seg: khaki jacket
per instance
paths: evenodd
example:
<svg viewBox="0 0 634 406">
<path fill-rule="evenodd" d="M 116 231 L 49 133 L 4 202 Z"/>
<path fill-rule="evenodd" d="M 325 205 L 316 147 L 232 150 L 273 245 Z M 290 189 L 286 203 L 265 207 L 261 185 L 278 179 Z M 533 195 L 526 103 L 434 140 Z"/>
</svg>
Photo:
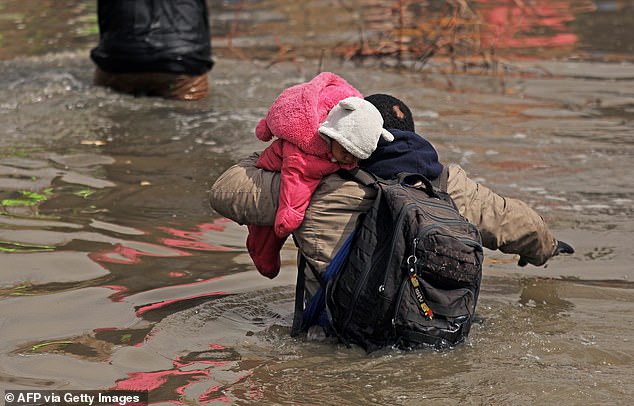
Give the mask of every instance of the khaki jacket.
<svg viewBox="0 0 634 406">
<path fill-rule="evenodd" d="M 478 227 L 482 235 L 483 245 L 487 248 L 521 256 L 533 265 L 540 266 L 553 256 L 556 248 L 556 241 L 541 216 L 520 200 L 499 196 L 489 189 L 468 178 L 464 170 L 456 164 L 449 164 L 448 169 L 447 191 L 464 217 Z M 318 273 L 322 273 L 354 228 L 359 215 L 367 211 L 376 195 L 373 189 L 333 174 L 325 178 L 314 193 L 302 224 L 293 234 L 295 241 L 309 263 Z M 254 154 L 228 169 L 217 179 L 210 191 L 210 202 L 213 209 L 223 216 L 242 224 L 273 225 L 278 203 L 280 177 L 279 173 L 262 170 L 255 167 L 258 155 Z"/>
</svg>

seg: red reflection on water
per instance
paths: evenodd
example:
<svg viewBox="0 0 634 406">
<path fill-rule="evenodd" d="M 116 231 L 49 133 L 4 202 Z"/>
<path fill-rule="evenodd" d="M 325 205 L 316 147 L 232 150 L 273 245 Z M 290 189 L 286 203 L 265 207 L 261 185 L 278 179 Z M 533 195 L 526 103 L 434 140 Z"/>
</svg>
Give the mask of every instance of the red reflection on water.
<svg viewBox="0 0 634 406">
<path fill-rule="evenodd" d="M 88 255 L 94 262 L 103 262 L 121 264 L 137 264 L 141 262 L 141 256 L 161 257 L 182 256 L 190 256 L 193 254 L 180 250 L 176 250 L 172 248 L 169 249 L 171 255 L 165 254 L 158 254 L 141 251 L 135 248 L 127 247 L 120 243 L 113 248 L 114 249 L 91 253 Z M 160 249 L 164 251 L 165 247 L 159 245 L 149 244 L 160 248 Z"/>
<path fill-rule="evenodd" d="M 158 400 L 158 402 L 165 401 L 175 404 L 184 404 L 184 402 L 178 399 L 185 395 L 185 390 L 192 385 L 204 380 L 212 377 L 212 373 L 214 368 L 228 365 L 230 361 L 199 360 L 193 361 L 185 361 L 180 357 L 173 361 L 173 368 L 168 370 L 144 372 L 134 372 L 128 373 L 128 378 L 117 381 L 112 389 L 117 390 L 148 391 L 151 402 L 153 397 L 151 392 L 166 387 L 177 387 L 172 391 L 176 396 L 172 399 L 164 399 Z M 197 403 L 204 404 L 212 402 L 218 402 L 229 403 L 230 401 L 224 391 L 226 386 L 215 385 L 206 390 L 203 394 L 198 397 Z M 251 371 L 237 378 L 234 383 L 239 382 L 252 375 Z M 198 367 L 195 369 L 188 369 L 192 367 Z M 166 395 L 161 394 L 163 398 Z M 207 366 L 202 368 L 199 366 Z"/>
<path fill-rule="evenodd" d="M 569 2 L 563 1 L 551 1 L 537 0 L 526 2 L 519 0 L 477 0 L 485 7 L 479 7 L 479 12 L 486 24 L 485 31 L 482 35 L 482 43 L 485 48 L 523 48 L 569 46 L 578 42 L 578 36 L 572 33 L 565 23 L 575 20 Z"/>
<path fill-rule="evenodd" d="M 227 293 L 223 291 L 219 291 L 215 292 L 207 293 L 193 296 L 175 299 L 167 300 L 162 301 L 138 307 L 135 313 L 137 317 L 141 317 L 145 313 L 149 311 L 156 310 L 179 302 L 197 299 L 214 296 L 223 295 L 227 295 Z M 181 286 L 186 286 L 184 285 L 178 285 Z"/>
<path fill-rule="evenodd" d="M 204 223 L 196 225 L 198 231 L 191 231 L 168 227 L 157 227 L 157 229 L 179 238 L 164 238 L 159 241 L 164 245 L 142 243 L 150 248 L 154 246 L 158 248 L 157 252 L 166 252 L 164 253 L 153 253 L 126 246 L 126 242 L 115 244 L 113 249 L 90 253 L 89 256 L 93 261 L 100 263 L 129 264 L 136 264 L 140 263 L 143 256 L 157 257 L 176 257 L 191 256 L 194 254 L 181 250 L 185 249 L 199 251 L 231 251 L 231 248 L 224 247 L 215 245 L 202 241 L 205 233 L 209 231 L 221 232 L 225 231 L 225 226 L 217 223 L 229 222 L 229 219 L 220 219 L 212 223 Z"/>
<path fill-rule="evenodd" d="M 199 231 L 190 231 L 167 227 L 158 227 L 156 228 L 169 234 L 180 238 L 178 239 L 173 239 L 165 238 L 160 241 L 167 246 L 188 249 L 206 251 L 230 251 L 230 248 L 209 244 L 201 240 L 206 231 L 212 231 L 221 232 L 225 231 L 225 226 L 212 223 L 204 223 L 196 226 Z"/>
<path fill-rule="evenodd" d="M 119 302 L 123 301 L 126 296 L 126 293 L 129 289 L 127 287 L 119 285 L 105 285 L 102 287 L 110 289 L 115 291 L 115 293 L 111 294 L 108 298 L 114 302 Z"/>
<path fill-rule="evenodd" d="M 209 403 L 212 401 L 217 401 L 225 403 L 230 403 L 229 399 L 226 395 L 221 392 L 223 388 L 222 386 L 216 386 L 211 388 L 198 398 L 199 403 Z"/>
<path fill-rule="evenodd" d="M 173 239 L 161 239 L 162 243 L 168 246 L 188 249 L 204 251 L 230 251 L 229 248 L 217 246 L 209 244 L 199 241 L 192 241 Z"/>
</svg>

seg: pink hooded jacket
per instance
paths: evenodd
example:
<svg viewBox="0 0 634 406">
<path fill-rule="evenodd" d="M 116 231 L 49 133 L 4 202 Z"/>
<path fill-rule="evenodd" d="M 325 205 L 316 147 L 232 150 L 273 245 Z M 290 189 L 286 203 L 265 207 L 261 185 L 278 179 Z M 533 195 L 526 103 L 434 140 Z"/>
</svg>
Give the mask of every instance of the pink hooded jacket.
<svg viewBox="0 0 634 406">
<path fill-rule="evenodd" d="M 329 153 L 329 145 L 318 133 L 319 126 L 326 118 L 331 109 L 341 100 L 353 96 L 363 98 L 362 94 L 342 78 L 331 72 L 322 72 L 308 82 L 302 83 L 288 88 L 279 95 L 271 106 L 266 117 L 259 122 L 255 130 L 257 138 L 263 141 L 270 141 L 274 136 L 292 143 L 308 154 L 320 156 Z"/>
<path fill-rule="evenodd" d="M 263 141 L 271 140 L 273 136 L 279 138 L 263 152 L 256 166 L 273 171 L 281 171 L 282 175 L 279 205 L 275 225 L 275 232 L 278 237 L 286 237 L 301 224 L 305 210 L 312 194 L 323 176 L 333 173 L 341 167 L 339 163 L 331 162 L 330 145 L 319 133 L 319 126 L 326 118 L 330 110 L 340 101 L 351 96 L 363 97 L 361 93 L 342 78 L 333 73 L 323 72 L 308 82 L 293 86 L 283 91 L 272 104 L 265 119 L 261 120 L 256 128 L 256 136 Z"/>
<path fill-rule="evenodd" d="M 345 165 L 331 161 L 330 144 L 318 133 L 319 126 L 327 117 L 330 110 L 342 100 L 353 96 L 363 98 L 362 94 L 342 78 L 330 72 L 323 72 L 308 82 L 293 86 L 285 90 L 279 95 L 270 108 L 265 119 L 261 120 L 256 127 L 256 136 L 263 141 L 270 141 L 274 136 L 278 138 L 262 152 L 256 166 L 263 169 L 281 172 L 280 196 L 274 227 L 250 226 L 247 247 L 257 269 L 265 276 L 272 278 L 278 274 L 280 266 L 279 252 L 289 234 L 300 226 L 311 197 L 323 177 L 342 168 L 350 169 L 357 165 Z"/>
</svg>

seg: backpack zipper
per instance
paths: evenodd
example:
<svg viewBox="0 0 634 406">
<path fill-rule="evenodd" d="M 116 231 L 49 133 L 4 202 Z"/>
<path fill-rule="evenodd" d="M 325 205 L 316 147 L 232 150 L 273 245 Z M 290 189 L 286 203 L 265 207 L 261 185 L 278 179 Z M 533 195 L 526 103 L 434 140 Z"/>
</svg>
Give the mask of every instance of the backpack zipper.
<svg viewBox="0 0 634 406">
<path fill-rule="evenodd" d="M 420 204 L 434 207 L 442 209 L 456 214 L 464 219 L 464 218 L 455 207 L 451 206 L 450 203 L 440 199 L 439 200 L 444 202 L 448 204 L 444 204 L 431 200 L 426 200 L 415 197 L 417 196 L 410 195 L 411 198 Z M 463 224 L 465 221 L 470 224 L 467 220 L 455 220 L 443 217 L 438 216 L 430 213 L 426 213 L 433 219 L 442 222 L 446 223 L 453 222 L 457 224 Z"/>
<path fill-rule="evenodd" d="M 399 294 L 398 294 L 392 319 L 392 323 L 393 329 L 395 329 L 399 310 L 400 306 L 407 282 L 406 278 L 405 280 L 403 280 L 399 289 Z"/>
<path fill-rule="evenodd" d="M 429 199 L 421 199 L 415 195 L 411 195 L 412 199 L 418 202 L 420 202 L 445 209 L 451 211 L 457 211 L 453 205 L 449 202 L 443 199 L 430 197 Z M 440 203 L 438 202 L 443 202 L 446 204 Z M 434 199 L 436 200 L 431 200 Z"/>
<path fill-rule="evenodd" d="M 464 243 L 469 246 L 482 249 L 481 243 L 475 239 L 464 237 L 455 237 L 451 236 L 455 239 Z M 419 232 L 414 240 L 415 241 L 420 241 L 423 234 L 427 234 L 431 230 L 438 228 L 445 228 L 440 225 L 436 224 L 431 224 L 423 227 Z M 463 222 L 459 222 L 460 224 L 464 224 Z M 445 222 L 444 224 L 450 224 Z M 451 231 L 453 230 L 448 230 Z"/>
<path fill-rule="evenodd" d="M 396 223 L 395 229 L 398 229 L 403 221 L 407 210 L 411 207 L 415 207 L 418 205 L 414 203 L 410 203 L 402 208 Z M 391 264 L 394 253 L 396 242 L 395 236 L 393 236 L 389 254 L 387 264 Z M 385 289 L 385 285 L 387 281 L 389 274 L 390 273 L 386 272 L 384 277 L 383 282 L 379 287 L 379 293 L 383 293 Z M 399 267 L 400 269 L 400 264 Z"/>
</svg>

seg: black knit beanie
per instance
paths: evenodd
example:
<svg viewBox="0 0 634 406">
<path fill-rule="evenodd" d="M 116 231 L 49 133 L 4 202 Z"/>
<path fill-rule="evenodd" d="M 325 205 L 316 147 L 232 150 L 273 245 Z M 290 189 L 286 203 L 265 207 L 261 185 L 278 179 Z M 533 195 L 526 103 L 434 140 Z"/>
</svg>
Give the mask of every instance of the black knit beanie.
<svg viewBox="0 0 634 406">
<path fill-rule="evenodd" d="M 405 103 L 395 97 L 385 94 L 373 94 L 364 98 L 374 105 L 379 111 L 384 121 L 383 127 L 387 129 L 398 129 L 404 131 L 408 131 L 415 132 L 415 128 L 411 111 Z"/>
</svg>

